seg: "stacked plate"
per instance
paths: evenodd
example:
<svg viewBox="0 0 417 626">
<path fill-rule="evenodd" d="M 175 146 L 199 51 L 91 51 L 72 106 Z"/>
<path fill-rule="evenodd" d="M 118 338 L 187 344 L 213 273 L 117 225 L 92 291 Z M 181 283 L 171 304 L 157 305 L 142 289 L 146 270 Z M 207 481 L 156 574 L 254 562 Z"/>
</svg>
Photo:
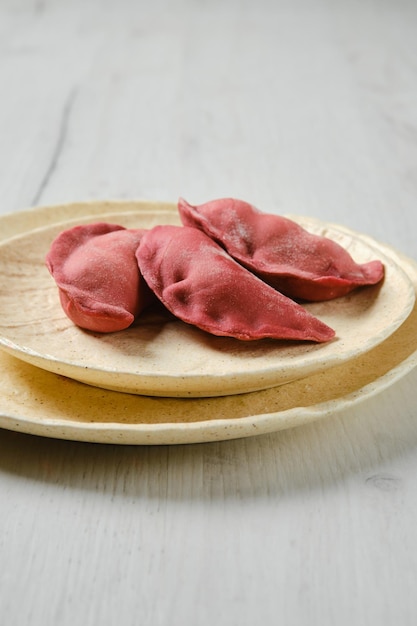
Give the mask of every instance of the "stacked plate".
<svg viewBox="0 0 417 626">
<path fill-rule="evenodd" d="M 180 224 L 176 205 L 145 202 L 92 202 L 40 208 L 0 217 L 0 386 L 0 427 L 39 435 L 84 441 L 132 444 L 170 444 L 221 440 L 275 431 L 326 416 L 378 393 L 412 369 L 417 363 L 417 308 L 414 303 L 417 286 L 417 265 L 394 250 L 366 236 L 310 218 L 291 217 L 312 232 L 332 238 L 346 248 L 359 264 L 379 258 L 385 265 L 385 278 L 381 286 L 364 288 L 332 301 L 308 304 L 306 308 L 336 331 L 336 339 L 326 344 L 268 341 L 245 342 L 222 337 L 215 337 L 156 311 L 145 313 L 132 327 L 119 333 L 103 334 L 87 332 L 73 325 L 60 308 L 57 288 L 45 265 L 45 255 L 58 232 L 77 224 L 105 221 L 128 227 L 149 228 L 157 224 Z"/>
</svg>

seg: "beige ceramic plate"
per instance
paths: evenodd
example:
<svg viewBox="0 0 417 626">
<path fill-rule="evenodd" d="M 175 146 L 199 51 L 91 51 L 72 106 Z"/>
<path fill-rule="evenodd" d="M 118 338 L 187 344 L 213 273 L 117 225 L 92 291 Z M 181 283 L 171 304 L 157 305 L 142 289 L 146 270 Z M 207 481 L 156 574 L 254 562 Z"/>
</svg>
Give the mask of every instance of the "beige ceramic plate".
<svg viewBox="0 0 417 626">
<path fill-rule="evenodd" d="M 150 227 L 159 223 L 180 223 L 175 206 L 138 204 L 130 212 L 100 213 L 32 231 L 4 242 L 0 247 L 0 346 L 18 358 L 42 368 L 98 387 L 130 393 L 170 397 L 202 397 L 228 395 L 264 389 L 304 377 L 344 362 L 373 348 L 394 332 L 409 314 L 414 304 L 414 289 L 407 275 L 386 255 L 374 249 L 360 238 L 317 220 L 298 218 L 312 232 L 323 234 L 339 242 L 361 263 L 378 257 L 384 262 L 386 275 L 382 286 L 364 289 L 330 302 L 306 305 L 311 312 L 336 330 L 337 338 L 328 344 L 270 341 L 245 342 L 221 337 L 215 337 L 174 319 L 152 314 L 143 315 L 137 324 L 122 332 L 103 335 L 85 332 L 74 325 L 61 310 L 56 286 L 45 266 L 44 259 L 51 242 L 59 232 L 75 224 L 100 220 L 132 227 Z"/>
<path fill-rule="evenodd" d="M 65 439 L 103 443 L 138 444 L 170 444 L 215 441 L 272 432 L 318 419 L 356 405 L 386 388 L 410 371 L 417 363 L 417 306 L 396 332 L 374 349 L 332 369 L 268 390 L 221 398 L 192 399 L 152 398 L 101 390 L 40 369 L 16 359 L 4 352 L 0 352 L 0 427 L 27 433 Z M 58 220 L 102 211 L 99 204 L 83 203 L 25 211 L 0 218 L 0 233 L 9 237 L 32 227 Z M 369 238 L 362 237 L 370 245 L 383 252 L 404 269 L 417 290 L 417 267 L 415 263 Z M 116 202 L 111 204 L 111 211 L 130 209 L 126 202 Z"/>
</svg>

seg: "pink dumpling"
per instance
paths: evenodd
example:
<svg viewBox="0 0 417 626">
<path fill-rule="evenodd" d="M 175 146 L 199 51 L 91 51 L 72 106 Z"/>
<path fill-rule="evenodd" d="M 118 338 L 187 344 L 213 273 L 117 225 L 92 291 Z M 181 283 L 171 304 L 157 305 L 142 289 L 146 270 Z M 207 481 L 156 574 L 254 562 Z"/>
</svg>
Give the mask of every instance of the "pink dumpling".
<svg viewBox="0 0 417 626">
<path fill-rule="evenodd" d="M 230 255 L 240 263 L 272 286 L 289 297 L 302 300 L 315 301 L 327 300 L 345 295 L 357 287 L 376 284 L 381 281 L 384 275 L 384 265 L 378 260 L 358 265 L 343 247 L 328 238 L 312 234 L 290 219 L 261 212 L 247 202 L 230 198 L 225 198 L 208 202 L 198 206 L 192 206 L 182 199 L 177 202 L 182 224 L 200 229 L 225 248 Z"/>
<path fill-rule="evenodd" d="M 235 261 L 217 244 L 200 230 L 189 227 L 167 226 L 157 226 L 145 233 L 137 250 L 136 254 L 141 273 L 152 290 L 169 311 L 180 319 L 214 335 L 233 337 L 244 340 L 252 340 L 266 338 L 301 340 L 324 342 L 334 337 L 334 331 L 303 308 L 262 281 Z"/>
<path fill-rule="evenodd" d="M 118 331 L 129 327 L 150 299 L 150 291 L 140 274 L 135 255 L 136 250 L 145 231 L 144 229 L 126 229 L 121 226 L 99 222 L 99 223 L 76 226 L 63 232 L 53 241 L 46 258 L 46 264 L 58 287 L 61 304 L 68 317 L 77 325 L 85 329 L 104 333 Z"/>
</svg>

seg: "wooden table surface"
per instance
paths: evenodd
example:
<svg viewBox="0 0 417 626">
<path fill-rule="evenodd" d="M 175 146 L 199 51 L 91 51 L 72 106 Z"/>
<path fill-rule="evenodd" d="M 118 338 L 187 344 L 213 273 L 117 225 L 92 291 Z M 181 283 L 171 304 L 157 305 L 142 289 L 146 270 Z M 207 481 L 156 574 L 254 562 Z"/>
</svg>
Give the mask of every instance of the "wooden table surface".
<svg viewBox="0 0 417 626">
<path fill-rule="evenodd" d="M 195 203 L 222 196 L 242 197 L 268 212 L 310 215 L 364 232 L 416 259 L 417 203 L 417 3 L 413 0 L 352 1 L 228 0 L 198 1 L 0 0 L 0 211 L 2 215 L 32 206 L 91 199 L 128 198 L 175 201 L 180 194 Z M 76 443 L 0 430 L 0 619 L 6 626 L 109 626 L 115 624 L 215 626 L 289 625 L 340 626 L 410 626 L 417 623 L 417 446 L 416 371 L 356 408 L 305 426 L 249 439 L 194 445 L 140 447 Z"/>
</svg>

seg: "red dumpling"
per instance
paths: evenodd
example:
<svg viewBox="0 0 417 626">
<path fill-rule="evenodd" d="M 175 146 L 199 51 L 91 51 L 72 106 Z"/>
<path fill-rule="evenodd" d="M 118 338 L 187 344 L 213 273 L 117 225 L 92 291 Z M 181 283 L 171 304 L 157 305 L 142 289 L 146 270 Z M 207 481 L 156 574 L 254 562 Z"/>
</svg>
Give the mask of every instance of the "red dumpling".
<svg viewBox="0 0 417 626">
<path fill-rule="evenodd" d="M 384 268 L 381 262 L 377 260 L 362 264 L 357 264 L 345 249 L 328 238 L 312 234 L 290 219 L 260 212 L 250 204 L 240 200 L 226 198 L 213 201 L 194 207 L 181 198 L 177 204 L 183 225 L 199 228 L 224 247 L 232 257 L 272 286 L 291 298 L 313 301 L 329 300 L 346 294 L 360 286 L 377 284 L 384 277 Z"/>
<path fill-rule="evenodd" d="M 66 314 L 74 323 L 82 328 L 98 332 L 113 332 L 127 328 L 148 302 L 150 291 L 140 274 L 135 255 L 136 250 L 145 231 L 144 229 L 126 229 L 121 226 L 103 223 L 76 226 L 63 232 L 54 240 L 46 257 L 46 264 L 58 287 L 62 306 Z"/>
<path fill-rule="evenodd" d="M 143 236 L 136 254 L 140 270 L 148 284 L 167 309 L 180 319 L 212 334 L 247 340 L 266 338 L 305 340 L 320 342 L 329 341 L 334 335 L 334 331 L 309 313 L 305 309 L 266 284 L 231 258 L 219 245 L 198 229 L 186 227 L 165 225 L 154 227 Z"/>
</svg>

